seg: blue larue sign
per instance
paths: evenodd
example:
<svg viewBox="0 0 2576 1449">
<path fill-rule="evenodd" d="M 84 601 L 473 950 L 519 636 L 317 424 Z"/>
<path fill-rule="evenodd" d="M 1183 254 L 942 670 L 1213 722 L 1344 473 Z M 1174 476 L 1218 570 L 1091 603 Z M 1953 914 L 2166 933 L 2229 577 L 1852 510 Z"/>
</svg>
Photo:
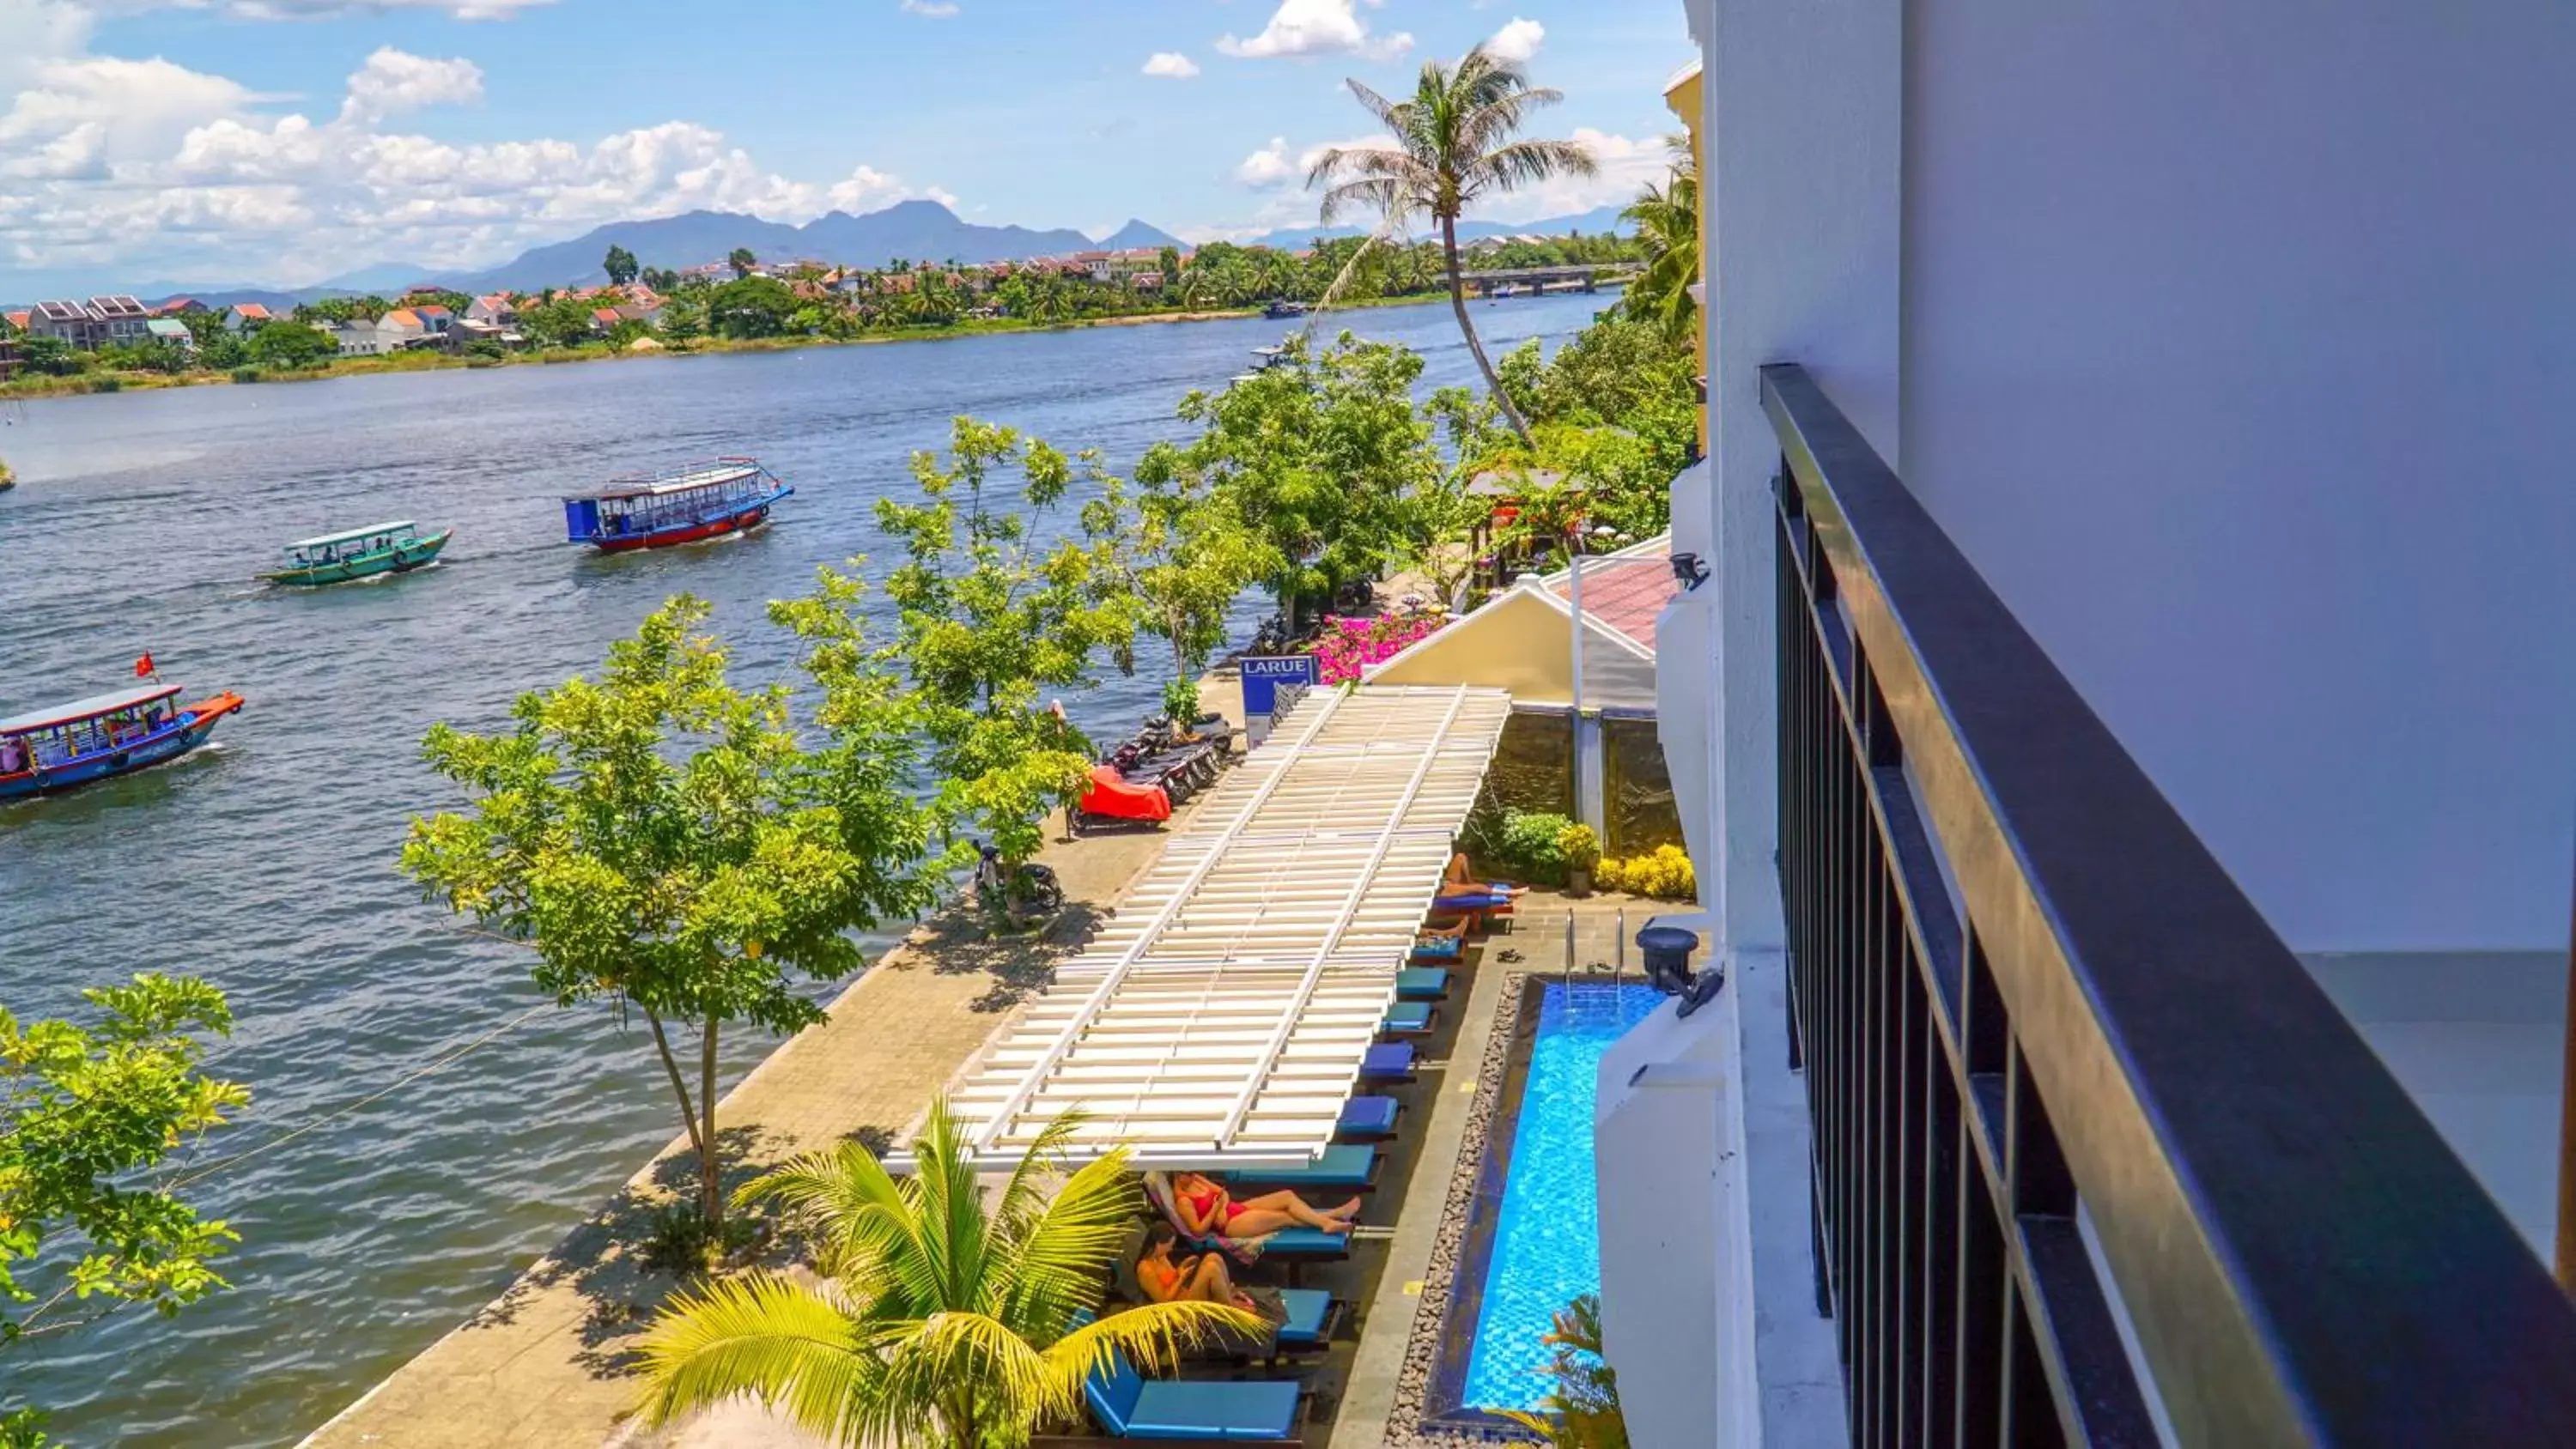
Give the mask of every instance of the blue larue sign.
<svg viewBox="0 0 2576 1449">
<path fill-rule="evenodd" d="M 1267 716 L 1276 712 L 1276 688 L 1283 683 L 1313 686 L 1318 680 L 1318 659 L 1310 654 L 1282 656 L 1245 656 L 1238 661 L 1246 716 Z"/>
</svg>

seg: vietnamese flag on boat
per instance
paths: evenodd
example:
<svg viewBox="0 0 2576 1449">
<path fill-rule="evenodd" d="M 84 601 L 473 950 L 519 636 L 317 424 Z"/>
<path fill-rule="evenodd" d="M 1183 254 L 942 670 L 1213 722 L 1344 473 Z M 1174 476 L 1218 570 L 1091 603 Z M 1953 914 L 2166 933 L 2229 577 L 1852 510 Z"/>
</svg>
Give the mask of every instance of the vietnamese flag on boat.
<svg viewBox="0 0 2576 1449">
<path fill-rule="evenodd" d="M 149 677 L 154 671 L 154 663 L 151 655 L 147 652 L 137 659 L 134 667 L 136 678 Z"/>
</svg>

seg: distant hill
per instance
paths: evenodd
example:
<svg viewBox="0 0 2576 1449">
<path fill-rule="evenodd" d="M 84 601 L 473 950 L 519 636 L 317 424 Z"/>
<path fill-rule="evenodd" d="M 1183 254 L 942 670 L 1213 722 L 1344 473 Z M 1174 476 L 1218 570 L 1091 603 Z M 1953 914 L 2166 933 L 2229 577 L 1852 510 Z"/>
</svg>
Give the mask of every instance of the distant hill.
<svg viewBox="0 0 2576 1449">
<path fill-rule="evenodd" d="M 1487 237 L 1531 234 L 1552 236 L 1569 235 L 1578 232 L 1588 235 L 1628 231 L 1632 229 L 1619 218 L 1623 203 L 1608 205 L 1583 213 L 1521 223 L 1506 223 L 1474 219 L 1462 220 L 1456 229 L 1461 242 Z M 1331 227 L 1316 226 L 1280 228 L 1246 240 L 1243 244 L 1295 250 L 1307 247 L 1317 240 L 1367 235 L 1372 228 L 1346 225 Z M 1426 228 L 1418 234 L 1428 237 L 1432 233 Z"/>
<path fill-rule="evenodd" d="M 1077 230 L 983 225 L 964 221 L 942 203 L 907 201 L 862 216 L 834 211 L 800 227 L 744 215 L 700 210 L 666 218 L 612 223 L 565 242 L 538 247 L 499 267 L 439 278 L 465 293 L 599 284 L 602 261 L 611 245 L 626 247 L 643 266 L 673 269 L 723 259 L 739 246 L 766 260 L 808 259 L 873 269 L 900 260 L 987 262 L 1093 249 L 1097 243 Z M 1164 245 L 1164 233 L 1132 222 L 1128 230 L 1158 238 L 1137 245 Z"/>
<path fill-rule="evenodd" d="M 1187 245 L 1178 238 L 1141 220 L 1130 219 L 1120 229 L 1095 243 L 1102 250 L 1123 250 L 1170 247 L 1186 249 Z"/>
<path fill-rule="evenodd" d="M 1133 218 L 1108 237 L 1095 239 L 1075 230 L 968 223 L 943 204 L 917 199 L 858 216 L 834 211 L 800 227 L 733 213 L 700 210 L 669 217 L 608 223 L 567 241 L 536 247 L 497 267 L 439 275 L 411 263 L 381 263 L 352 270 L 307 289 L 274 289 L 240 281 L 221 284 L 158 282 L 102 288 L 84 273 L 0 270 L 0 286 L 22 306 L 40 299 L 116 291 L 155 301 L 184 294 L 216 308 L 247 300 L 278 307 L 352 293 L 392 294 L 417 283 L 433 282 L 470 294 L 595 285 L 605 280 L 601 265 L 611 245 L 624 246 L 646 267 L 677 268 L 721 260 L 739 246 L 766 260 L 809 259 L 873 269 L 900 260 L 982 263 L 1105 249 L 1187 246 L 1160 228 Z M 1615 204 L 1576 216 L 1513 224 L 1474 220 L 1459 224 L 1461 240 L 1496 235 L 1623 231 Z M 1363 235 L 1365 227 L 1306 227 L 1277 229 L 1245 243 L 1294 250 L 1321 238 Z"/>
</svg>

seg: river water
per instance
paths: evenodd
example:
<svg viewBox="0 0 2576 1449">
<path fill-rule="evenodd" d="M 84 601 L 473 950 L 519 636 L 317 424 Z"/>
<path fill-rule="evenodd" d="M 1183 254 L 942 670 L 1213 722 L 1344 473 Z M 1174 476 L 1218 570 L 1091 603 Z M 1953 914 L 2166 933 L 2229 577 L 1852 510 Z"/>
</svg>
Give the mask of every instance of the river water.
<svg viewBox="0 0 2576 1449">
<path fill-rule="evenodd" d="M 466 936 L 394 871 L 408 818 L 456 799 L 416 758 L 430 723 L 497 728 L 513 696 L 587 669 L 670 593 L 708 597 L 744 684 L 779 679 L 790 653 L 760 616 L 765 601 L 807 590 L 817 564 L 897 552 L 872 525 L 873 500 L 906 486 L 910 452 L 944 447 L 951 415 L 969 412 L 1129 466 L 1153 439 L 1184 435 L 1171 410 L 1187 389 L 1220 386 L 1284 325 L 1244 320 L 759 353 L 137 393 L 0 405 L 0 449 L 23 483 L 0 498 L 0 716 L 123 686 L 143 651 L 192 698 L 230 687 L 249 699 L 209 750 L 143 775 L 0 811 L 0 1000 L 24 1020 L 77 1010 L 77 990 L 146 969 L 201 974 L 227 992 L 239 1020 L 219 1068 L 254 1089 L 254 1111 L 215 1151 L 259 1150 L 194 1192 L 243 1237 L 225 1269 L 236 1287 L 168 1322 L 140 1314 L 8 1356 L 8 1390 L 55 1410 L 57 1435 L 78 1446 L 290 1444 L 491 1298 L 678 1130 L 646 1041 L 596 1008 L 541 1012 L 444 1069 L 343 1116 L 344 1108 L 540 1003 L 517 951 Z M 564 546 L 558 497 L 625 471 L 729 452 L 755 453 L 798 488 L 767 531 L 739 540 L 609 559 Z M 457 531 L 440 567 L 400 579 L 315 592 L 266 590 L 247 581 L 288 540 L 389 518 Z M 1348 313 L 1353 330 L 1425 352 L 1428 384 L 1470 381 L 1473 368 L 1445 305 Z M 1570 336 L 1607 298 L 1572 296 L 1478 305 L 1476 318 L 1496 353 L 1531 335 Z M 1084 724 L 1105 729 L 1148 711 L 1154 683 L 1114 677 L 1070 706 Z M 737 1038 L 737 1075 L 774 1044 Z"/>
</svg>

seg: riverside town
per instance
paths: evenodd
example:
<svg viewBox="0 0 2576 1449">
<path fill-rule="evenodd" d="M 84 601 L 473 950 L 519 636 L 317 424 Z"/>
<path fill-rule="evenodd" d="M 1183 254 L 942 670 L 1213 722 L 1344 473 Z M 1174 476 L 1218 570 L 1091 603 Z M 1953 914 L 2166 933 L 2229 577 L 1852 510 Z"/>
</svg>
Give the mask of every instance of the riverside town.
<svg viewBox="0 0 2576 1449">
<path fill-rule="evenodd" d="M 2576 1444 L 2576 828 L 2576 276 L 2569 267 L 2576 11 L 2537 3 L 2022 7 L 1995 0 L 1131 0 L 785 0 L 738 18 L 651 0 L 113 3 L 0 0 L 0 1444 L 0 1449 L 1819 1449 L 2568 1449 Z"/>
</svg>

